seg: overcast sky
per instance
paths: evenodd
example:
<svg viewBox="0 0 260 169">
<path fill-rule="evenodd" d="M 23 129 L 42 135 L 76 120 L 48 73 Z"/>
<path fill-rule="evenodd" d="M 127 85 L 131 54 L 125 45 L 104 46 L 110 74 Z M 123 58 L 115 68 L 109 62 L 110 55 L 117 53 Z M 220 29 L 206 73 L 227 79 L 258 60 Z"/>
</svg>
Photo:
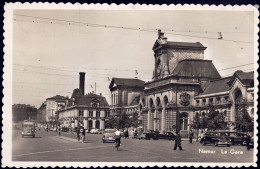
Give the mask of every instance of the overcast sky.
<svg viewBox="0 0 260 169">
<path fill-rule="evenodd" d="M 110 92 L 108 86 L 112 77 L 134 78 L 137 69 L 139 78 L 145 81 L 151 81 L 154 64 L 154 57 L 152 48 L 158 36 L 156 31 L 144 31 L 103 27 L 93 27 L 76 23 L 76 22 L 87 23 L 94 23 L 104 25 L 110 25 L 122 27 L 129 27 L 149 29 L 162 29 L 169 41 L 192 42 L 200 42 L 207 47 L 204 56 L 205 59 L 212 60 L 222 77 L 233 74 L 236 69 L 248 71 L 253 71 L 254 53 L 253 46 L 254 48 L 253 12 L 203 11 L 113 11 L 90 10 L 15 10 L 13 18 L 15 19 L 13 23 L 14 28 L 13 51 L 13 104 L 21 103 L 34 105 L 38 108 L 45 99 L 56 95 L 71 96 L 73 89 L 78 88 L 79 84 L 79 71 L 86 72 L 85 92 L 94 91 L 94 84 L 97 83 L 97 94 L 102 93 L 110 104 Z M 217 31 L 222 33 L 223 40 L 219 40 Z M 248 64 L 247 65 L 232 69 L 220 70 L 227 68 L 238 66 Z M 58 19 L 54 20 L 34 18 L 33 17 L 40 17 Z M 60 20 L 73 21 L 75 22 L 65 22 Z M 19 16 L 18 15 L 34 16 L 31 17 Z M 175 30 L 174 32 L 166 31 L 167 30 Z M 242 42 L 232 42 L 234 41 L 244 41 Z"/>
</svg>

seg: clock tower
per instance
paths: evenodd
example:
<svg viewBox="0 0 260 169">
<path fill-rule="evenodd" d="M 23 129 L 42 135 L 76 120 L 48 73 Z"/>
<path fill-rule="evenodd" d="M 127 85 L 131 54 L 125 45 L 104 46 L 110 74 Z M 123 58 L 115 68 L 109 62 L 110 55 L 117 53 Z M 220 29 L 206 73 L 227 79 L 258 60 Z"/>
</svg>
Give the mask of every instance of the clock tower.
<svg viewBox="0 0 260 169">
<path fill-rule="evenodd" d="M 194 43 L 186 42 L 179 42 L 167 41 L 167 37 L 165 37 L 161 30 L 158 30 L 158 38 L 155 43 L 153 47 L 155 62 L 154 72 L 153 79 L 158 79 L 166 77 L 170 75 L 172 75 L 173 70 L 175 69 L 178 63 L 179 62 L 186 59 L 192 59 L 203 60 L 204 58 L 204 50 L 207 48 L 202 45 L 202 44 L 198 42 Z"/>
</svg>

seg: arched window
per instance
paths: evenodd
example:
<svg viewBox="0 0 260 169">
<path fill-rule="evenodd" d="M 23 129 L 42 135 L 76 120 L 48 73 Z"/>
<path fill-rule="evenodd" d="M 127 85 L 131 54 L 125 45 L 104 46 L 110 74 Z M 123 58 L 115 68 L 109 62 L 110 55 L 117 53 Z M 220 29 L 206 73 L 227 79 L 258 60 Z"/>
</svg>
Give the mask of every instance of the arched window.
<svg viewBox="0 0 260 169">
<path fill-rule="evenodd" d="M 165 106 L 167 106 L 168 102 L 168 97 L 166 96 L 164 96 L 163 101 Z"/>
<path fill-rule="evenodd" d="M 156 100 L 156 105 L 157 107 L 161 106 L 161 102 L 159 97 L 157 97 Z"/>
<path fill-rule="evenodd" d="M 236 89 L 235 94 L 234 92 L 235 103 L 238 104 L 242 102 L 242 93 L 240 89 Z"/>
<path fill-rule="evenodd" d="M 150 108 L 153 108 L 154 107 L 153 102 L 153 100 L 151 98 L 149 102 Z"/>
<path fill-rule="evenodd" d="M 223 113 L 224 113 L 224 117 L 225 116 L 227 115 L 227 111 L 225 109 Z"/>
<path fill-rule="evenodd" d="M 187 113 L 181 113 L 180 118 L 180 130 L 187 130 L 188 122 L 188 118 Z"/>
<path fill-rule="evenodd" d="M 202 117 L 205 117 L 205 112 L 202 112 Z"/>
<path fill-rule="evenodd" d="M 98 104 L 94 103 L 93 102 L 92 107 L 97 107 L 97 105 Z"/>
</svg>

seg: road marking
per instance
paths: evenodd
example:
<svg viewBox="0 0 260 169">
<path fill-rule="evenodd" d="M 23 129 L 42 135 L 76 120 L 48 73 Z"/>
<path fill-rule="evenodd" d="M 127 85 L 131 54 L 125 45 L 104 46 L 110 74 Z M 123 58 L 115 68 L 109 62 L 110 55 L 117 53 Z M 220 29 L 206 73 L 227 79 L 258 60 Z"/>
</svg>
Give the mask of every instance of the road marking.
<svg viewBox="0 0 260 169">
<path fill-rule="evenodd" d="M 113 146 L 115 145 L 110 145 L 108 146 L 101 146 L 91 147 L 81 148 L 69 149 L 55 150 L 46 151 L 38 152 L 30 153 L 26 154 L 14 155 L 11 156 L 22 156 L 33 155 L 37 154 L 50 153 L 55 152 L 70 151 L 81 150 L 88 149 L 101 148 Z"/>
</svg>

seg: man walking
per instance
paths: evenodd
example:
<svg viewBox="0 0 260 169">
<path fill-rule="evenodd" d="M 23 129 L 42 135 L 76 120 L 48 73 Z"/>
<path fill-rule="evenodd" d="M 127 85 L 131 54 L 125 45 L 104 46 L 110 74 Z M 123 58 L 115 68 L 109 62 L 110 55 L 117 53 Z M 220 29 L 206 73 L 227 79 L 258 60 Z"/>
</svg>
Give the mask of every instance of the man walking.
<svg viewBox="0 0 260 169">
<path fill-rule="evenodd" d="M 250 150 L 250 147 L 251 137 L 248 131 L 246 138 L 246 142 L 247 150 Z"/>
<path fill-rule="evenodd" d="M 181 137 L 178 131 L 176 134 L 175 145 L 173 150 L 175 150 L 177 149 L 178 146 L 180 151 L 181 149 L 182 151 L 181 142 Z"/>
<path fill-rule="evenodd" d="M 189 136 L 189 140 L 191 144 L 192 142 L 192 141 L 194 134 L 192 130 L 190 130 Z"/>
<path fill-rule="evenodd" d="M 82 143 L 84 143 L 85 139 L 85 129 L 83 127 L 80 129 L 81 139 Z"/>
</svg>

